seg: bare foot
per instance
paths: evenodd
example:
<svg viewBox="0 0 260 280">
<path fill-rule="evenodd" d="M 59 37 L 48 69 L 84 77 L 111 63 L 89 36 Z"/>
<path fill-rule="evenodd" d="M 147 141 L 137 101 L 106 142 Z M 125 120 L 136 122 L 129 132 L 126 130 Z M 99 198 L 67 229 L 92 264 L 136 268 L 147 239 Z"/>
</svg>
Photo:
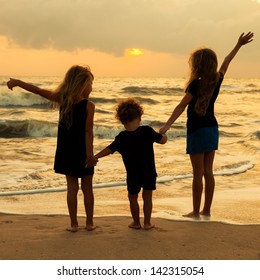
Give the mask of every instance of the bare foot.
<svg viewBox="0 0 260 280">
<path fill-rule="evenodd" d="M 88 225 L 86 225 L 85 229 L 89 231 L 92 231 L 96 229 L 96 226 L 92 224 Z"/>
<path fill-rule="evenodd" d="M 150 230 L 156 226 L 153 224 L 145 224 L 144 227 L 145 230 Z"/>
<path fill-rule="evenodd" d="M 66 229 L 67 231 L 72 232 L 74 233 L 78 231 L 78 226 L 71 226 L 71 227 Z"/>
<path fill-rule="evenodd" d="M 130 228 L 135 229 L 141 229 L 141 227 L 140 223 L 134 222 L 133 222 L 127 226 Z"/>
<path fill-rule="evenodd" d="M 199 213 L 189 212 L 191 213 L 189 213 L 185 215 L 182 216 L 184 217 L 196 219 L 200 219 L 200 217 Z"/>
<path fill-rule="evenodd" d="M 202 211 L 201 210 L 200 215 L 201 215 L 209 217 L 211 216 L 210 212 Z"/>
</svg>

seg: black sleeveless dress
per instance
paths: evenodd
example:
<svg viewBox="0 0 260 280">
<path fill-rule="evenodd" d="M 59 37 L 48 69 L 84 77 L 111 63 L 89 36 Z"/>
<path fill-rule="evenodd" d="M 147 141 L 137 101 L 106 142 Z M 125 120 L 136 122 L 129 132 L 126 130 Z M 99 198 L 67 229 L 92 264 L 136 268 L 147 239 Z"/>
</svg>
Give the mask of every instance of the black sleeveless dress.
<svg viewBox="0 0 260 280">
<path fill-rule="evenodd" d="M 86 151 L 85 134 L 85 130 L 87 114 L 87 104 L 88 100 L 85 99 L 74 105 L 72 119 L 72 123 L 71 127 L 67 128 L 66 123 L 60 121 L 58 127 L 58 132 L 56 152 L 54 165 L 54 169 L 56 173 L 58 173 L 75 177 L 82 178 L 87 175 L 94 175 L 94 167 L 89 168 L 85 168 L 86 160 Z"/>
</svg>

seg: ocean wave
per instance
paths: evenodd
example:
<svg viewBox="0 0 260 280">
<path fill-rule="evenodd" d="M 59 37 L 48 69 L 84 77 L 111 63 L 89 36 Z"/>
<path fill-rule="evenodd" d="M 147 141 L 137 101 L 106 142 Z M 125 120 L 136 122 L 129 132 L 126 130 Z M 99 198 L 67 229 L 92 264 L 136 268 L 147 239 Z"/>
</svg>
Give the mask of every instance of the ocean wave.
<svg viewBox="0 0 260 280">
<path fill-rule="evenodd" d="M 160 102 L 150 98 L 140 97 L 136 97 L 134 98 L 138 99 L 141 104 L 147 104 L 152 105 L 159 104 Z"/>
<path fill-rule="evenodd" d="M 57 123 L 32 119 L 25 120 L 0 120 L 0 138 L 13 138 L 36 137 L 57 137 Z M 102 125 L 94 124 L 94 134 L 96 138 L 101 139 L 114 139 L 116 135 L 118 135 L 123 129 L 122 125 L 116 126 Z M 175 129 L 168 133 L 169 137 L 177 137 L 181 136 L 185 137 L 185 128 L 181 132 Z M 152 121 L 147 121 L 143 124 L 152 126 L 157 131 L 163 124 L 162 122 Z M 19 114 L 19 111 L 17 111 L 16 114 Z"/>
<path fill-rule="evenodd" d="M 107 114 L 108 115 L 109 114 L 110 116 L 111 112 L 111 111 L 106 110 L 98 108 L 95 108 L 95 113 L 98 114 L 96 113 L 103 114 Z"/>
<path fill-rule="evenodd" d="M 152 127 L 156 130 L 155 128 L 161 128 L 165 123 L 165 122 L 157 120 L 146 120 L 148 119 L 142 121 L 143 125 L 148 125 Z"/>
<path fill-rule="evenodd" d="M 176 95 L 183 94 L 183 88 L 177 87 L 147 87 L 133 86 L 130 86 L 122 88 L 122 91 L 126 93 L 134 94 L 155 95 L 153 94 L 160 95 L 166 95 L 164 94 Z"/>
<path fill-rule="evenodd" d="M 0 122 L 0 138 L 12 138 L 35 137 L 57 137 L 57 123 L 41 120 L 32 119 L 18 120 L 8 120 L 2 119 Z M 96 138 L 103 139 L 112 139 L 124 129 L 121 125 L 115 126 L 99 124 L 97 122 L 94 126 L 94 134 Z M 186 138 L 186 125 L 181 125 L 179 126 L 175 126 L 167 132 L 168 137 L 169 139 L 176 138 Z M 144 120 L 142 125 L 148 125 L 154 128 L 155 131 L 159 131 L 159 129 L 165 124 L 162 121 Z M 238 133 L 233 133 L 222 131 L 220 131 L 220 137 L 238 137 Z M 257 131 L 251 135 L 251 139 L 260 139 L 260 132 Z M 24 111 L 17 111 L 13 113 L 17 115 L 21 114 L 22 115 Z"/>
<path fill-rule="evenodd" d="M 260 89 L 251 89 L 246 91 L 240 92 L 243 93 L 253 93 L 251 94 L 259 93 L 260 91 Z"/>
<path fill-rule="evenodd" d="M 233 87 L 229 86 L 231 87 L 224 86 L 222 90 L 220 90 L 229 94 L 255 94 L 260 92 L 260 89 L 258 88 L 251 88 L 237 87 Z"/>
<path fill-rule="evenodd" d="M 0 120 L 0 137 L 5 138 L 13 138 L 34 137 L 56 137 L 57 133 L 57 124 L 52 122 L 43 121 L 37 120 L 32 120 L 28 119 L 30 120 Z"/>
<path fill-rule="evenodd" d="M 103 139 L 114 139 L 116 135 L 118 135 L 124 128 L 121 126 L 112 126 L 114 127 L 108 126 L 97 125 L 95 126 L 94 127 L 94 134 L 96 138 Z M 186 127 L 178 127 L 180 128 L 169 130 L 167 133 L 168 139 L 181 138 L 185 138 L 186 136 Z M 160 129 L 162 127 L 164 123 L 159 121 L 145 121 L 144 120 L 143 125 L 148 125 L 152 127 L 155 131 L 159 131 L 159 127 Z"/>
<path fill-rule="evenodd" d="M 243 173 L 250 169 L 254 167 L 254 164 L 250 161 L 242 161 L 244 162 L 240 162 L 229 165 L 224 166 L 219 169 L 214 171 L 214 175 L 217 176 L 230 176 Z M 180 174 L 182 175 L 168 176 L 164 176 L 157 179 L 157 183 L 164 183 L 169 182 L 175 180 L 190 178 L 194 177 L 193 176 L 192 174 Z"/>
<path fill-rule="evenodd" d="M 95 137 L 99 138 L 100 139 L 114 139 L 116 135 L 120 133 L 123 129 L 120 125 L 120 127 L 116 127 L 102 126 L 96 125 L 98 126 L 94 126 L 94 133 Z"/>
<path fill-rule="evenodd" d="M 219 133 L 220 137 L 238 137 L 238 133 L 233 133 L 220 130 L 219 129 Z M 228 127 L 230 126 L 225 126 Z"/>
<path fill-rule="evenodd" d="M 240 162 L 239 162 L 224 166 L 214 172 L 214 175 L 217 176 L 229 176 L 237 174 L 245 173 L 246 171 L 251 169 L 253 168 L 255 164 L 253 162 L 249 161 L 242 161 Z"/>
<path fill-rule="evenodd" d="M 101 104 L 112 103 L 110 104 L 117 103 L 117 101 L 113 98 L 107 98 L 101 97 L 103 98 L 97 97 L 90 97 L 89 100 L 90 100 L 96 104 L 96 103 L 99 104 L 99 103 Z"/>
<path fill-rule="evenodd" d="M 90 100 L 94 102 L 96 104 L 112 104 L 117 105 L 117 104 L 120 99 L 119 97 L 118 99 L 112 98 L 102 98 L 96 97 L 94 98 L 90 98 Z M 160 102 L 151 98 L 144 97 L 138 96 L 131 96 L 134 97 L 141 102 L 139 103 L 145 104 L 143 103 L 147 104 L 154 105 L 159 103 Z M 125 98 L 124 96 L 123 98 Z"/>
<path fill-rule="evenodd" d="M 225 91 L 229 93 L 234 93 L 238 94 L 243 93 L 252 93 L 259 92 L 260 90 L 259 85 L 259 80 L 252 81 L 246 80 L 241 80 L 225 79 L 225 80 L 222 85 L 221 88 L 222 91 Z"/>
<path fill-rule="evenodd" d="M 227 127 L 229 128 L 232 127 L 230 128 L 234 127 L 243 126 L 239 123 L 231 122 L 232 123 L 221 124 L 221 127 Z"/>
<path fill-rule="evenodd" d="M 214 171 L 214 176 L 230 176 L 238 174 L 244 173 L 253 168 L 254 167 L 254 163 L 250 161 L 243 161 L 224 166 L 219 169 Z M 35 194 L 46 193 L 61 192 L 66 191 L 67 187 L 57 187 L 55 188 L 33 189 L 28 190 L 10 191 L 0 192 L 0 196 L 7 196 L 20 195 Z M 157 184 L 163 184 L 169 182 L 188 178 L 192 178 L 192 174 L 190 173 L 188 174 L 183 174 L 168 176 L 162 176 L 157 178 Z M 93 184 L 93 189 L 102 188 L 108 188 L 120 186 L 125 186 L 127 182 L 123 181 L 116 182 L 112 182 Z M 29 175 L 31 179 L 36 180 L 40 179 L 42 182 L 42 176 L 33 173 L 33 175 Z"/>
<path fill-rule="evenodd" d="M 0 107 L 23 107 L 42 108 L 51 107 L 51 103 L 48 100 L 37 95 L 25 92 L 19 92 L 21 93 L 13 92 L 2 92 L 0 95 Z"/>
</svg>

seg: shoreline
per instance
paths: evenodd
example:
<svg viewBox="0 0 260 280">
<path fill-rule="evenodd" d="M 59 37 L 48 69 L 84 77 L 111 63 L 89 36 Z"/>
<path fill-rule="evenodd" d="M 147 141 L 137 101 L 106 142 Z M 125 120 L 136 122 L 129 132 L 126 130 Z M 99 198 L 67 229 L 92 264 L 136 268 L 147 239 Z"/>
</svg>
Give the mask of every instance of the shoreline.
<svg viewBox="0 0 260 280">
<path fill-rule="evenodd" d="M 159 260 L 260 260 L 260 214 L 259 210 L 260 190 L 259 165 L 255 165 L 253 169 L 239 175 L 216 177 L 216 187 L 212 210 L 212 216 L 210 220 L 195 221 L 181 216 L 190 211 L 192 203 L 190 186 L 191 182 L 189 178 L 163 184 L 158 184 L 153 196 L 153 205 L 152 222 L 156 227 L 150 231 L 129 229 L 128 225 L 131 221 L 126 186 L 94 189 L 95 202 L 94 219 L 97 229 L 91 232 L 84 230 L 85 220 L 82 192 L 79 192 L 78 201 L 78 211 L 80 231 L 76 233 L 72 233 L 65 230 L 70 224 L 66 202 L 66 192 L 0 197 L 0 215 L 1 235 L 0 258 L 4 260 Z M 140 209 L 142 209 L 142 201 L 139 195 Z M 250 184 L 248 187 L 248 176 L 250 176 Z M 143 219 L 141 213 L 141 224 Z"/>
<path fill-rule="evenodd" d="M 197 223 L 186 221 L 175 221 L 159 218 L 154 218 L 155 228 L 151 230 L 139 230 L 129 229 L 127 225 L 132 218 L 123 216 L 109 216 L 96 218 L 97 229 L 91 232 L 84 230 L 84 217 L 79 217 L 80 229 L 77 233 L 66 232 L 65 227 L 69 218 L 65 215 L 21 215 L 0 213 L 1 237 L 0 255 L 2 260 L 175 260 L 260 260 L 260 248 L 259 235 L 260 225 L 250 225 L 246 226 L 221 224 L 217 222 L 207 223 Z"/>
<path fill-rule="evenodd" d="M 188 213 L 191 208 L 192 201 L 190 196 L 186 194 L 182 196 L 177 196 L 174 188 L 171 184 L 167 186 L 158 185 L 153 197 L 153 207 L 152 218 L 158 218 L 167 219 L 175 221 L 215 222 L 236 225 L 260 225 L 259 201 L 260 193 L 259 187 L 254 186 L 237 190 L 230 189 L 228 190 L 216 190 L 213 204 L 211 217 L 205 217 L 201 216 L 201 220 L 194 220 L 189 218 L 185 218 L 181 215 Z M 5 214 L 38 215 L 68 215 L 66 200 L 66 191 L 58 192 L 9 196 L 0 196 L 0 201 L 1 207 L 0 212 Z M 129 205 L 127 197 L 127 193 L 124 186 L 122 187 L 113 187 L 102 189 L 94 189 L 95 202 L 94 217 L 119 216 L 130 216 Z M 78 215 L 84 217 L 85 213 L 83 205 L 83 196 L 81 191 L 79 191 L 78 198 Z M 141 195 L 139 195 L 140 210 L 142 208 L 142 202 Z M 182 182 L 184 185 L 191 180 L 187 179 Z M 142 218 L 142 209 L 139 214 Z"/>
</svg>

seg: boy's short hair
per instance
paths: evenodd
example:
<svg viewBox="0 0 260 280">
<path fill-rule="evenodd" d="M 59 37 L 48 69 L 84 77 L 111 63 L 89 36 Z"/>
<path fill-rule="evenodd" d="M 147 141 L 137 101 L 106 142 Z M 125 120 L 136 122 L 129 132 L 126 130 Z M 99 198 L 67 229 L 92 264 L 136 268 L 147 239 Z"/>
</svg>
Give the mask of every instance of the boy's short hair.
<svg viewBox="0 0 260 280">
<path fill-rule="evenodd" d="M 123 124 L 129 123 L 135 119 L 140 118 L 143 114 L 143 109 L 139 102 L 139 101 L 134 98 L 128 98 L 128 99 L 120 101 L 116 108 L 116 113 L 115 117 Z"/>
</svg>

